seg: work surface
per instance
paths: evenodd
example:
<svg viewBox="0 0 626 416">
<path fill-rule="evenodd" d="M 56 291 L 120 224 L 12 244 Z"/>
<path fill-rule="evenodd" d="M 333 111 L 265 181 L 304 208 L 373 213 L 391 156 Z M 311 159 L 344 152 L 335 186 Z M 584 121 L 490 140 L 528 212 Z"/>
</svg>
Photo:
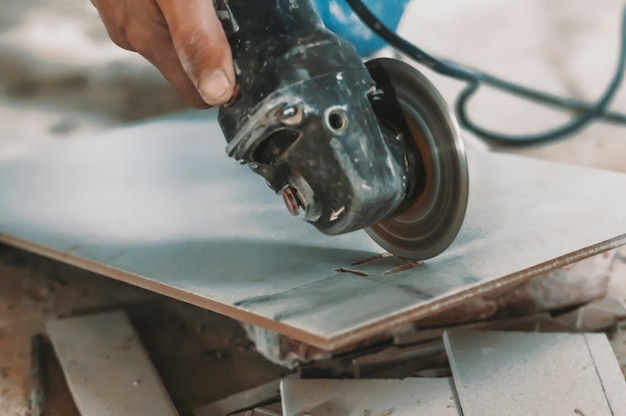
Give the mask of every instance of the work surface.
<svg viewBox="0 0 626 416">
<path fill-rule="evenodd" d="M 309 225 L 288 215 L 280 197 L 275 196 L 256 175 L 224 155 L 224 140 L 212 112 L 196 112 L 116 130 L 104 135 L 70 142 L 32 156 L 0 164 L 0 240 L 210 309 L 240 320 L 263 326 L 326 349 L 338 348 L 388 329 L 392 326 L 433 314 L 462 301 L 510 286 L 626 242 L 626 175 L 480 152 L 469 152 L 470 196 L 467 215 L 459 236 L 448 250 L 435 259 L 408 269 L 405 261 L 391 257 L 362 261 L 382 251 L 362 232 L 336 237 L 325 237 Z"/>
</svg>

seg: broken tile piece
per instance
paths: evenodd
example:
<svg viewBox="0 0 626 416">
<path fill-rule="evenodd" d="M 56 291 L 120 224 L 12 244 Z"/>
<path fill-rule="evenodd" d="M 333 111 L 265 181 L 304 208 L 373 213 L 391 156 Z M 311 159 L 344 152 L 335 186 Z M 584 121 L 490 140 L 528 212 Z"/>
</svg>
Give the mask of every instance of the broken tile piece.
<svg viewBox="0 0 626 416">
<path fill-rule="evenodd" d="M 616 333 L 611 337 L 610 342 L 611 346 L 621 368 L 623 374 L 626 379 L 626 333 Z"/>
<path fill-rule="evenodd" d="M 622 301 L 611 297 L 607 297 L 587 304 L 575 310 L 554 318 L 554 321 L 563 325 L 570 327 L 572 331 L 596 331 L 605 329 L 613 326 L 626 317 L 626 307 Z"/>
<path fill-rule="evenodd" d="M 283 405 L 283 415 L 288 416 L 388 416 L 460 416 L 450 378 L 408 378 L 403 380 L 332 380 L 328 379 L 308 380 L 292 379 L 281 382 L 281 393 Z"/>
<path fill-rule="evenodd" d="M 595 367 L 598 376 L 608 403 L 613 415 L 626 415 L 626 384 L 618 362 L 614 354 L 605 334 L 584 334 L 588 349 L 592 357 Z"/>
<path fill-rule="evenodd" d="M 218 401 L 200 407 L 193 412 L 195 416 L 222 416 L 229 415 L 269 403 L 280 400 L 280 387 L 281 379 L 276 379 L 244 391 L 237 393 Z M 297 377 L 297 375 L 291 375 L 286 378 Z"/>
<path fill-rule="evenodd" d="M 444 340 L 463 416 L 492 416 L 567 415 L 626 416 L 626 406 L 616 407 L 612 404 L 620 394 L 626 398 L 626 384 L 623 379 L 616 380 L 614 376 L 606 377 L 612 370 L 606 366 L 615 365 L 597 359 L 595 350 L 601 342 L 592 337 L 587 343 L 587 334 L 499 332 L 483 332 L 463 330 L 456 330 L 444 333 Z M 596 354 L 608 354 L 604 349 Z M 601 334 L 594 337 L 605 337 Z"/>
<path fill-rule="evenodd" d="M 133 416 L 140 415 L 163 416 L 174 416 L 178 414 L 161 382 L 160 378 L 148 357 L 125 313 L 120 311 L 51 321 L 45 325 L 78 409 L 82 415 L 97 416 Z"/>
<path fill-rule="evenodd" d="M 237 413 L 229 414 L 229 416 L 283 416 L 282 409 L 282 405 L 279 401 L 271 404 L 265 405 L 248 410 L 243 411 Z"/>
</svg>

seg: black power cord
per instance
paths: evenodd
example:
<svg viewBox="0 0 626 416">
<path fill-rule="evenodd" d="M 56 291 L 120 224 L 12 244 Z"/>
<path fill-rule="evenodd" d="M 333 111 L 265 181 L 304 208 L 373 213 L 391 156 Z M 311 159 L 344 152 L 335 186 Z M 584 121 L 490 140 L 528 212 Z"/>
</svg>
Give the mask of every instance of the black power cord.
<svg viewBox="0 0 626 416">
<path fill-rule="evenodd" d="M 513 83 L 478 70 L 472 69 L 452 61 L 438 58 L 430 54 L 398 35 L 381 22 L 360 0 L 346 0 L 357 16 L 375 33 L 392 46 L 409 57 L 442 75 L 465 81 L 467 84 L 455 101 L 455 112 L 462 127 L 473 133 L 491 145 L 498 146 L 523 146 L 543 144 L 565 138 L 578 132 L 597 119 L 626 125 L 626 115 L 609 111 L 608 106 L 615 95 L 622 81 L 626 64 L 626 7 L 622 15 L 620 49 L 618 65 L 609 85 L 599 100 L 592 104 L 580 100 L 564 98 Z M 479 126 L 470 119 L 467 110 L 469 100 L 477 91 L 481 85 L 488 85 L 502 91 L 547 105 L 561 108 L 577 114 L 571 121 L 559 127 L 541 133 L 524 135 L 513 135 L 495 132 Z"/>
</svg>

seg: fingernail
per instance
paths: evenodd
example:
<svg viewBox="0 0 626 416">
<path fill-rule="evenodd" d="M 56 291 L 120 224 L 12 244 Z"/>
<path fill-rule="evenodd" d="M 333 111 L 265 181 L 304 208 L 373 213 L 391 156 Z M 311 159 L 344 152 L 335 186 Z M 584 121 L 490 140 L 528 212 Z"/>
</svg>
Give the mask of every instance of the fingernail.
<svg viewBox="0 0 626 416">
<path fill-rule="evenodd" d="M 217 69 L 202 78 L 199 84 L 199 91 L 203 99 L 210 105 L 216 105 L 220 104 L 228 99 L 227 95 L 231 89 L 230 83 L 226 75 L 222 69 Z"/>
</svg>

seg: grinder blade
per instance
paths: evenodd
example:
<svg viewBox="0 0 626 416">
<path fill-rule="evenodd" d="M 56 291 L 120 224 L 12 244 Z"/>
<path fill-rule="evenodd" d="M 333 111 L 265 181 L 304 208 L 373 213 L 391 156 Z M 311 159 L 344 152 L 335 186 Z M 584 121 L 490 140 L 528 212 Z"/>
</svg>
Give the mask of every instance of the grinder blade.
<svg viewBox="0 0 626 416">
<path fill-rule="evenodd" d="M 365 63 L 381 94 L 379 98 L 372 101 L 372 105 L 384 131 L 402 141 L 405 149 L 405 161 L 408 167 L 407 194 L 403 203 L 391 216 L 366 229 L 371 238 L 392 254 L 411 260 L 426 260 L 439 254 L 449 246 L 456 236 L 462 224 L 466 209 L 468 194 L 468 173 L 464 146 L 456 119 L 435 87 L 415 68 L 398 60 L 382 58 Z"/>
</svg>

